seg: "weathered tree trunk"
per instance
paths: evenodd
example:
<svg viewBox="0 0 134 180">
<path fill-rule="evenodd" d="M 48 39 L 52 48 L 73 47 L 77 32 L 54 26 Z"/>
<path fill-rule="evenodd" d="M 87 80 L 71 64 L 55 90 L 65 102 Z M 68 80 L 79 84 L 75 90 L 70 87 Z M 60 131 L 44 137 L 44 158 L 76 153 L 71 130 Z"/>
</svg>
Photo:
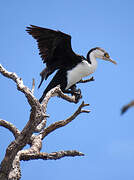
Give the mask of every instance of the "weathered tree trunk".
<svg viewBox="0 0 134 180">
<path fill-rule="evenodd" d="M 32 90 L 31 90 L 23 84 L 23 83 L 22 79 L 18 77 L 15 73 L 9 72 L 0 65 L 0 73 L 4 76 L 11 79 L 16 83 L 17 87 L 17 89 L 23 93 L 27 99 L 27 100 L 31 107 L 31 110 L 29 120 L 25 126 L 22 131 L 20 131 L 12 124 L 11 123 L 4 120 L 0 119 L 0 126 L 2 126 L 6 128 L 13 133 L 15 140 L 9 144 L 8 148 L 7 148 L 5 156 L 1 163 L 0 168 L 0 180 L 18 180 L 21 178 L 21 174 L 20 161 L 22 160 L 24 161 L 38 159 L 48 160 L 49 159 L 53 160 L 62 158 L 66 156 L 83 156 L 84 154 L 78 151 L 74 150 L 60 151 L 51 153 L 41 152 L 40 152 L 42 148 L 42 142 L 45 137 L 57 129 L 66 125 L 76 118 L 80 113 L 88 113 L 91 111 L 87 110 L 83 110 L 82 108 L 89 105 L 82 102 L 80 106 L 78 108 L 75 113 L 68 118 L 67 119 L 56 122 L 47 127 L 46 126 L 47 119 L 48 115 L 46 114 L 47 106 L 49 99 L 57 92 L 58 96 L 70 102 L 76 103 L 75 98 L 64 94 L 63 93 L 60 89 L 60 87 L 56 87 L 50 91 L 49 90 L 41 105 L 39 102 L 33 95 L 35 84 L 33 80 L 33 85 Z M 30 147 L 31 148 L 24 150 L 22 149 L 29 143 Z M 36 131 L 37 135 L 33 135 Z M 84 82 L 89 82 L 89 80 L 88 80 Z"/>
</svg>

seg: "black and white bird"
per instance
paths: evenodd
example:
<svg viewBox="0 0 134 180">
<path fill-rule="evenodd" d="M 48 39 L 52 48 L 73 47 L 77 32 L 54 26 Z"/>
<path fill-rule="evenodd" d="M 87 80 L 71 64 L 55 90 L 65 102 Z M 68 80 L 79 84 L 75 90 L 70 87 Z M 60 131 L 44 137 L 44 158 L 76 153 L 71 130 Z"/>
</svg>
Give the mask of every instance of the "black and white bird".
<svg viewBox="0 0 134 180">
<path fill-rule="evenodd" d="M 71 43 L 71 36 L 62 32 L 36 26 L 32 25 L 29 27 L 27 27 L 26 31 L 34 38 L 37 40 L 39 50 L 39 54 L 40 54 L 44 64 L 46 62 L 46 66 L 40 74 L 41 76 L 41 81 L 39 87 L 40 87 L 44 79 L 46 80 L 50 74 L 51 75 L 56 69 L 57 71 L 55 75 L 46 88 L 42 96 L 38 101 L 42 102 L 47 92 L 58 85 L 60 85 L 61 90 L 65 93 L 69 93 L 75 96 L 78 101 L 81 96 L 81 92 L 80 89 L 76 89 L 76 83 L 80 81 L 82 78 L 87 76 L 91 74 L 95 71 L 97 67 L 97 63 L 96 58 L 99 58 L 113 63 L 116 64 L 116 62 L 112 60 L 107 52 L 101 48 L 97 47 L 92 49 L 87 53 L 87 57 L 82 56 L 77 54 L 72 50 Z"/>
</svg>

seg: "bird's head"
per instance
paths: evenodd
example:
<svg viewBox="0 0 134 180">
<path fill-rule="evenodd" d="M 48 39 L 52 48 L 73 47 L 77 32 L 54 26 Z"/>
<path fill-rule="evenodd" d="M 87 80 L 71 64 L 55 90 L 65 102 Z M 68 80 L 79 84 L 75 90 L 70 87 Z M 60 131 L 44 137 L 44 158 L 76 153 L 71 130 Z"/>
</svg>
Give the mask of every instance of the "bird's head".
<svg viewBox="0 0 134 180">
<path fill-rule="evenodd" d="M 88 52 L 87 56 L 87 60 L 88 58 L 91 62 L 91 58 L 93 57 L 105 60 L 105 61 L 109 61 L 113 63 L 114 64 L 118 64 L 113 60 L 112 60 L 107 52 L 103 49 L 99 47 L 97 47 L 92 49 Z"/>
</svg>

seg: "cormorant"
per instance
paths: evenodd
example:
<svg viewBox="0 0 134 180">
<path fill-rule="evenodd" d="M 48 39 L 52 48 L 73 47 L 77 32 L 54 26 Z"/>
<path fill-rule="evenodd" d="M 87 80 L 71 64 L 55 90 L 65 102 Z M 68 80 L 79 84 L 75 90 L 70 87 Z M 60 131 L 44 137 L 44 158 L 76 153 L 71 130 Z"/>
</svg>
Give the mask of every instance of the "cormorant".
<svg viewBox="0 0 134 180">
<path fill-rule="evenodd" d="M 46 88 L 42 96 L 39 100 L 40 104 L 42 102 L 47 92 L 58 85 L 60 85 L 61 90 L 65 93 L 70 93 L 75 96 L 75 97 L 77 101 L 81 98 L 81 93 L 80 89 L 76 89 L 76 83 L 80 81 L 83 77 L 87 76 L 94 72 L 96 70 L 97 64 L 96 58 L 99 58 L 113 63 L 116 64 L 116 62 L 111 59 L 110 58 L 109 54 L 103 49 L 99 47 L 93 48 L 87 53 L 87 57 L 82 56 L 77 54 L 72 50 L 71 43 L 71 36 L 62 32 L 36 26 L 32 25 L 29 27 L 27 27 L 26 31 L 34 38 L 38 41 L 37 42 L 39 50 L 39 54 L 40 54 L 43 61 L 46 65 L 45 69 L 40 73 L 41 77 L 41 81 L 39 85 L 39 87 L 40 87 L 44 79 L 46 80 L 50 74 L 51 75 L 56 69 L 57 71 L 55 75 Z"/>
</svg>

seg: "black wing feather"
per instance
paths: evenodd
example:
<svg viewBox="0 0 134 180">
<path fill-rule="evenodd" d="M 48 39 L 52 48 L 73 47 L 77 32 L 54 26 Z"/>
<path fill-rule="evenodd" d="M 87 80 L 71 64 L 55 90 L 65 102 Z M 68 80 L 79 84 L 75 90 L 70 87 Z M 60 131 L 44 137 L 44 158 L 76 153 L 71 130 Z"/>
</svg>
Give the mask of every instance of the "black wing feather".
<svg viewBox="0 0 134 180">
<path fill-rule="evenodd" d="M 36 26 L 32 25 L 29 27 L 27 27 L 26 31 L 34 38 L 37 40 L 38 47 L 39 49 L 39 53 L 43 61 L 43 63 L 46 63 L 46 68 L 40 73 L 41 77 L 41 81 L 39 85 L 39 87 L 40 87 L 44 79 L 47 79 L 49 75 L 53 73 L 55 70 L 60 69 L 68 69 L 74 66 L 79 62 L 81 62 L 82 57 L 78 55 L 73 52 L 71 45 L 71 36 L 62 32 Z"/>
<path fill-rule="evenodd" d="M 30 34 L 31 36 L 37 40 L 39 51 L 39 53 L 44 63 L 46 63 L 46 64 L 48 68 L 52 68 L 53 66 L 54 70 L 55 70 L 62 67 L 63 65 L 65 68 L 65 64 L 67 66 L 71 64 L 75 61 L 77 56 L 73 51 L 71 45 L 71 36 L 62 32 L 40 27 L 32 25 L 29 28 L 28 26 L 26 31 Z"/>
</svg>

